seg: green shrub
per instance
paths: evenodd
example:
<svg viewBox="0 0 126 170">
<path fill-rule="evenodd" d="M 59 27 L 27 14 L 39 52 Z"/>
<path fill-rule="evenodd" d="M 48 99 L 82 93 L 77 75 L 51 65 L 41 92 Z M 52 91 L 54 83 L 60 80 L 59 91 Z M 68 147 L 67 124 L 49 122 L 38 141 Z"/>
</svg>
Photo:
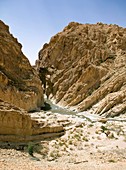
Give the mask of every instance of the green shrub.
<svg viewBox="0 0 126 170">
<path fill-rule="evenodd" d="M 45 150 L 46 149 L 45 147 L 44 149 L 42 145 L 37 143 L 29 142 L 25 150 L 26 151 L 30 154 L 29 155 L 33 156 L 34 151 L 35 152 L 41 154 L 43 151 L 43 149 Z"/>
<path fill-rule="evenodd" d="M 102 133 L 104 133 L 107 129 L 108 131 L 108 128 L 102 125 L 101 128 Z"/>
<path fill-rule="evenodd" d="M 29 155 L 33 156 L 33 155 L 35 144 L 31 142 L 28 144 L 28 149 L 27 147 Z"/>
</svg>

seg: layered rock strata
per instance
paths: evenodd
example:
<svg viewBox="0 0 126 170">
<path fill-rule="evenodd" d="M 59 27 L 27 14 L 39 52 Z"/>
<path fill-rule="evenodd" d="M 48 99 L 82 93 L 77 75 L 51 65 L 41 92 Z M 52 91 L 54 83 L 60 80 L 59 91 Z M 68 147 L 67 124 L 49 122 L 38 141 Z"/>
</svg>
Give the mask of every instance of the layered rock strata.
<svg viewBox="0 0 126 170">
<path fill-rule="evenodd" d="M 51 98 L 56 103 L 60 105 L 70 107 L 75 109 L 79 111 L 89 110 L 93 113 L 95 113 L 106 116 L 115 116 L 126 112 L 126 28 L 119 27 L 118 25 L 109 25 L 100 23 L 94 24 L 82 24 L 71 22 L 63 31 L 57 34 L 51 38 L 49 44 L 45 44 L 39 53 L 39 57 L 36 62 L 36 66 L 40 76 L 41 80 L 43 81 L 47 97 Z M 45 76 L 44 80 L 42 75 L 46 75 Z"/>
<path fill-rule="evenodd" d="M 28 113 L 23 109 L 16 107 L 8 103 L 1 100 L 0 101 L 0 142 L 26 142 L 31 141 L 42 140 L 46 138 L 54 137 L 65 134 L 64 133 L 64 131 L 63 124 L 58 123 L 57 121 L 53 119 L 51 122 L 45 117 L 41 118 L 43 117 L 41 116 L 46 114 L 43 112 L 42 111 L 38 117 L 38 114 L 36 113 Z"/>
</svg>

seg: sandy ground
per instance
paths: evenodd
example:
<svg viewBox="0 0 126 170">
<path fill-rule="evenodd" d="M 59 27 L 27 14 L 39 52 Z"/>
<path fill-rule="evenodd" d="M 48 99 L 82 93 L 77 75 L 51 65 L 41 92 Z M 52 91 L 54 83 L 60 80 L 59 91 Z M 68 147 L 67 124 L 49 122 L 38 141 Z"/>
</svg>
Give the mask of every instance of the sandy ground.
<svg viewBox="0 0 126 170">
<path fill-rule="evenodd" d="M 105 123 L 99 122 L 92 123 L 92 122 L 86 120 L 79 122 L 79 120 L 63 116 L 62 118 L 65 122 L 65 118 L 71 122 L 73 122 L 68 126 L 66 126 L 66 132 L 64 136 L 54 139 L 42 141 L 37 145 L 33 144 L 34 151 L 33 155 L 35 157 L 29 156 L 27 147 L 24 148 L 24 150 L 9 149 L 5 149 L 1 148 L 0 151 L 0 170 L 126 170 L 126 122 L 110 121 Z"/>
</svg>

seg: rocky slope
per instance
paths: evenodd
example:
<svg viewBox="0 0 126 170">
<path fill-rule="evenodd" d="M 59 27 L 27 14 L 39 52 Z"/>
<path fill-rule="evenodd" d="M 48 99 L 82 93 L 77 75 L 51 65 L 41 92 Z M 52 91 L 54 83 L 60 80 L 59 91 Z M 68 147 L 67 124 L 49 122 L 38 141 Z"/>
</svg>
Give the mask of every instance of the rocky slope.
<svg viewBox="0 0 126 170">
<path fill-rule="evenodd" d="M 57 34 L 50 40 L 49 44 L 45 44 L 39 53 L 39 58 L 36 62 L 36 66 L 39 73 L 40 77 L 43 82 L 44 86 L 47 96 L 53 100 L 60 105 L 70 107 L 79 111 L 90 110 L 91 113 L 99 114 L 105 116 L 115 116 L 126 112 L 126 29 L 115 25 L 109 25 L 100 23 L 94 24 L 82 24 L 71 22 L 63 31 Z"/>
<path fill-rule="evenodd" d="M 13 37 L 13 36 L 9 31 L 9 27 L 6 25 L 1 21 L 0 22 L 0 99 L 1 99 L 10 103 L 18 107 L 20 107 L 28 111 L 33 110 L 43 105 L 43 91 L 41 85 L 41 83 L 35 71 L 30 64 L 28 60 L 24 55 L 21 50 L 22 46 L 20 43 L 18 43 L 17 39 Z"/>
</svg>

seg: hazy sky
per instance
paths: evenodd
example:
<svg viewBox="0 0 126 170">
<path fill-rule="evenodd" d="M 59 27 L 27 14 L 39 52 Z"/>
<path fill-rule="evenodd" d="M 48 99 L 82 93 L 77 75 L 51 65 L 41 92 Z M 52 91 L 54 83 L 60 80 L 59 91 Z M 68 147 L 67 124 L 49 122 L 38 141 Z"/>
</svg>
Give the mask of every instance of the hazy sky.
<svg viewBox="0 0 126 170">
<path fill-rule="evenodd" d="M 42 48 L 43 44 L 49 42 L 50 38 L 58 32 L 62 30 L 69 22 L 73 21 L 83 23 L 94 23 L 101 22 L 111 24 L 117 24 L 123 27 L 126 27 L 126 0 L 0 0 L 0 19 L 4 21 L 10 27 L 10 31 L 18 40 L 23 46 L 23 51 L 25 55 L 30 59 L 31 64 L 34 64 L 36 59 L 38 58 L 38 51 Z"/>
</svg>

